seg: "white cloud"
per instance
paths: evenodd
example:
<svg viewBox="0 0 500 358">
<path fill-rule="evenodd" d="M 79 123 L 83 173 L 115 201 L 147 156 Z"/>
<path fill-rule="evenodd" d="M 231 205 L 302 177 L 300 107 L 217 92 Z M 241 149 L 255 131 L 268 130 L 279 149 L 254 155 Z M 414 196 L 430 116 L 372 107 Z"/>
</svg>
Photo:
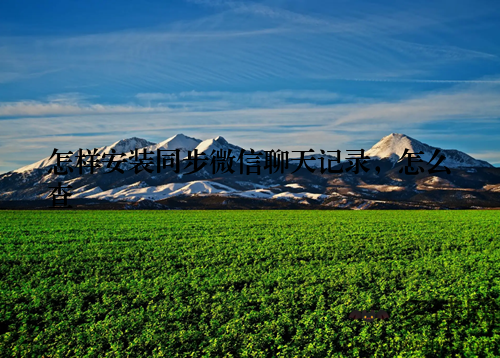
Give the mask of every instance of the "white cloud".
<svg viewBox="0 0 500 358">
<path fill-rule="evenodd" d="M 86 104 L 68 103 L 61 100 L 57 100 L 50 102 L 29 101 L 13 102 L 8 102 L 0 103 L 0 117 L 52 116 L 71 115 L 97 115 L 104 114 L 137 113 L 160 112 L 166 112 L 170 109 L 163 107 L 144 107 L 133 105 L 116 105 Z"/>
<path fill-rule="evenodd" d="M 407 123 L 419 123 L 440 120 L 477 120 L 500 117 L 500 86 L 495 84 L 473 84 L 439 92 L 435 92 L 396 102 L 385 101 L 380 103 L 369 104 L 355 108 L 339 116 L 332 125 L 337 126 L 376 120 L 391 123 L 403 121 Z"/>
<path fill-rule="evenodd" d="M 460 84 L 451 89 L 434 92 L 399 101 L 379 101 L 347 97 L 340 97 L 337 93 L 326 91 L 287 90 L 270 92 L 247 92 L 195 91 L 175 93 L 139 93 L 136 97 L 140 103 L 120 104 L 103 104 L 89 103 L 86 98 L 77 93 L 62 94 L 49 97 L 48 102 L 34 101 L 6 102 L 0 104 L 0 117 L 55 116 L 75 116 L 125 114 L 136 114 L 142 116 L 149 113 L 162 113 L 170 118 L 212 119 L 218 123 L 231 124 L 245 124 L 246 120 L 261 124 L 269 122 L 280 124 L 309 123 L 333 129 L 356 123 L 372 122 L 392 124 L 403 121 L 407 123 L 421 123 L 439 120 L 476 120 L 500 117 L 500 85 L 493 83 Z"/>
<path fill-rule="evenodd" d="M 493 164 L 500 164 L 500 151 L 482 151 L 484 152 L 480 152 L 468 153 L 468 154 L 475 158 L 487 161 Z"/>
</svg>

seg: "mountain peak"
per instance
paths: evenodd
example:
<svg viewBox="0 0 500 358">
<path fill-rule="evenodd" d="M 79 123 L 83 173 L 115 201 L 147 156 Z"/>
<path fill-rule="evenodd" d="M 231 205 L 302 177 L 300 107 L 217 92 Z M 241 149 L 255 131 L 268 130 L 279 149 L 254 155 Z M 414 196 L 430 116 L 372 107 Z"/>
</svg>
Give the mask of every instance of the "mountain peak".
<svg viewBox="0 0 500 358">
<path fill-rule="evenodd" d="M 109 146 L 102 147 L 102 151 L 105 153 L 109 153 L 113 149 L 118 152 L 128 152 L 128 151 L 142 148 L 150 146 L 156 144 L 145 139 L 136 137 L 135 136 L 130 138 L 126 138 L 118 141 Z"/>
<path fill-rule="evenodd" d="M 142 147 L 148 146 L 149 145 L 154 144 L 154 143 L 147 141 L 149 140 L 133 136 L 135 137 L 133 137 L 122 139 L 112 144 L 110 147 L 116 146 L 129 145 L 135 143 L 136 143 Z"/>
<path fill-rule="evenodd" d="M 189 137 L 181 133 L 179 133 L 157 144 L 152 150 L 160 149 L 160 148 L 168 150 L 174 150 L 179 149 L 184 152 L 190 151 L 194 149 L 198 144 L 202 142 L 200 139 L 192 138 L 194 137 Z"/>
<path fill-rule="evenodd" d="M 389 135 L 394 138 L 398 138 L 399 140 L 399 138 L 408 137 L 408 136 L 402 133 L 396 133 L 394 132 Z"/>
<path fill-rule="evenodd" d="M 234 152 L 240 152 L 241 148 L 228 142 L 226 139 L 221 136 L 216 137 L 211 139 L 208 139 L 202 142 L 196 147 L 199 153 L 203 152 L 210 156 L 213 150 L 227 150 L 231 149 Z"/>
<path fill-rule="evenodd" d="M 191 138 L 193 137 L 189 137 L 183 134 L 183 133 L 179 133 L 169 138 L 170 139 L 182 139 Z"/>
<path fill-rule="evenodd" d="M 377 157 L 381 159 L 387 158 L 392 161 L 397 162 L 407 148 L 411 152 L 417 152 L 424 149 L 422 146 L 422 143 L 401 133 L 392 133 L 384 137 L 371 148 L 365 154 L 370 157 Z"/>
<path fill-rule="evenodd" d="M 382 138 L 380 142 L 381 142 L 385 140 L 400 140 L 407 139 L 413 141 L 418 141 L 410 137 L 405 134 L 399 133 L 392 133 Z"/>
<path fill-rule="evenodd" d="M 221 144 L 228 144 L 227 140 L 221 136 L 216 136 L 218 137 L 214 138 L 214 142 L 215 141 Z"/>
<path fill-rule="evenodd" d="M 150 146 L 156 144 L 141 138 L 135 137 L 122 139 L 108 146 L 104 146 L 99 148 L 96 148 L 99 155 L 112 153 L 110 152 L 113 148 L 117 153 L 124 153 L 129 152 L 132 150 L 139 149 Z M 13 171 L 13 172 L 18 173 L 29 172 L 35 169 L 40 169 L 52 166 L 56 164 L 57 160 L 56 156 L 51 158 L 47 157 L 35 163 L 25 166 Z M 77 148 L 72 150 L 73 154 L 69 158 L 74 164 L 77 159 L 78 152 Z M 82 150 L 86 150 L 83 147 Z"/>
<path fill-rule="evenodd" d="M 430 161 L 436 149 L 440 150 L 440 155 L 445 155 L 445 159 L 442 165 L 449 167 L 492 167 L 492 165 L 484 161 L 475 159 L 465 153 L 455 150 L 446 150 L 428 145 L 406 135 L 399 133 L 392 133 L 384 137 L 365 153 L 372 159 L 388 159 L 396 163 L 403 155 L 407 148 L 409 153 L 416 153 L 423 152 L 423 154 L 419 154 L 421 159 L 426 162 Z M 436 159 L 432 162 L 436 164 Z"/>
</svg>

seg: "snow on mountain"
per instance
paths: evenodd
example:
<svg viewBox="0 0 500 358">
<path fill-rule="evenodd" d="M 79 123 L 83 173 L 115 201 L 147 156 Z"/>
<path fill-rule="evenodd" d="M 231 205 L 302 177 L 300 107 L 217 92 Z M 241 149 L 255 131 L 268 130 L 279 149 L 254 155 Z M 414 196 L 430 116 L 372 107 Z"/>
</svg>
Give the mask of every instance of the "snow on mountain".
<svg viewBox="0 0 500 358">
<path fill-rule="evenodd" d="M 127 201 L 137 201 L 145 199 L 156 201 L 179 195 L 210 194 L 234 192 L 236 190 L 225 185 L 208 181 L 193 181 L 186 183 L 173 183 L 157 186 L 149 186 L 143 182 L 137 182 L 133 184 L 123 186 L 105 191 L 94 193 L 89 193 L 89 195 L 82 195 L 85 193 L 80 193 L 78 197 L 84 197 L 90 199 L 96 199 L 114 201 L 124 200 Z"/>
<path fill-rule="evenodd" d="M 78 189 L 74 191 L 71 197 L 71 199 L 81 198 L 85 198 L 96 194 L 102 193 L 103 191 L 99 186 L 88 189 L 78 191 Z"/>
<path fill-rule="evenodd" d="M 311 199 L 320 201 L 326 199 L 328 195 L 312 193 L 304 192 L 296 193 L 286 192 L 278 193 L 274 193 L 270 190 L 266 189 L 258 189 L 254 190 L 250 190 L 238 192 L 233 192 L 226 195 L 245 197 L 248 198 L 270 199 L 293 200 L 298 200 Z"/>
<path fill-rule="evenodd" d="M 164 185 L 154 186 L 149 186 L 144 182 L 140 181 L 129 185 L 126 185 L 105 191 L 102 191 L 98 186 L 75 194 L 71 198 L 79 198 L 94 199 L 114 201 L 121 201 L 121 200 L 134 202 L 142 200 L 149 200 L 156 201 L 180 195 L 205 195 L 214 194 L 228 196 L 237 196 L 250 198 L 269 199 L 301 199 L 308 198 L 316 200 L 326 199 L 327 195 L 308 193 L 304 192 L 298 193 L 285 192 L 276 194 L 272 191 L 268 189 L 260 189 L 241 191 L 236 190 L 226 185 L 221 184 L 217 182 L 205 181 L 195 181 L 184 183 L 172 183 Z"/>
<path fill-rule="evenodd" d="M 157 144 L 141 138 L 134 137 L 120 140 L 108 146 L 105 146 L 98 148 L 96 153 L 102 156 L 104 154 L 111 154 L 113 149 L 117 154 L 124 153 L 128 156 L 134 149 L 145 149 L 147 153 L 152 152 L 155 154 L 157 149 L 171 150 L 180 149 L 180 158 L 186 157 L 189 151 L 191 151 L 199 145 L 202 141 L 198 139 L 186 136 L 182 134 L 177 134 Z M 49 156 L 35 163 L 25 166 L 13 171 L 19 173 L 28 172 L 34 169 L 40 169 L 56 165 L 57 159 L 55 155 L 51 160 Z M 78 149 L 73 151 L 73 154 L 69 156 L 70 163 L 71 167 L 75 165 L 78 159 Z M 120 166 L 124 169 L 129 169 L 128 163 L 125 163 Z M 82 148 L 83 154 L 87 154 L 87 149 L 91 149 L 93 152 L 93 148 Z M 58 152 L 62 153 L 66 151 L 61 149 Z M 142 150 L 138 151 L 142 154 Z M 68 160 L 66 157 L 64 160 Z"/>
<path fill-rule="evenodd" d="M 113 148 L 117 153 L 125 153 L 129 154 L 131 150 L 132 151 L 136 149 L 141 149 L 149 146 L 154 145 L 154 143 L 141 138 L 134 137 L 126 139 L 123 139 L 114 143 L 108 147 L 103 147 L 96 151 L 100 154 L 106 154 L 110 153 Z"/>
<path fill-rule="evenodd" d="M 457 150 L 446 150 L 439 148 L 430 146 L 403 134 L 393 133 L 384 137 L 370 149 L 364 153 L 372 159 L 389 159 L 395 163 L 401 158 L 406 148 L 409 153 L 417 153 L 421 151 L 425 154 L 420 154 L 421 159 L 425 162 L 430 161 L 436 149 L 440 149 L 438 157 L 433 160 L 432 164 L 435 164 L 440 156 L 443 155 L 447 158 L 440 164 L 449 168 L 468 167 L 494 167 L 485 161 L 475 159 L 468 155 Z"/>
<path fill-rule="evenodd" d="M 202 140 L 186 136 L 183 134 L 177 134 L 157 144 L 151 146 L 146 149 L 150 151 L 156 152 L 157 149 L 168 150 L 174 150 L 179 149 L 180 151 L 179 155 L 181 159 L 187 156 L 189 151 L 194 150 L 202 141 Z M 169 152 L 165 152 L 161 154 L 169 154 Z"/>
<path fill-rule="evenodd" d="M 231 155 L 237 158 L 242 148 L 238 146 L 231 144 L 221 136 L 217 136 L 216 138 L 208 139 L 200 143 L 195 149 L 197 149 L 199 154 L 204 153 L 208 156 L 212 155 L 213 151 L 217 151 L 221 150 L 225 151 L 232 150 Z"/>
<path fill-rule="evenodd" d="M 260 163 L 263 163 L 265 159 L 265 154 L 263 149 L 258 150 L 254 149 L 254 153 L 260 153 L 261 155 L 256 154 L 252 155 L 250 153 L 250 148 L 245 149 L 241 147 L 229 143 L 226 139 L 221 136 L 217 136 L 216 138 L 208 139 L 200 143 L 196 148 L 199 154 L 203 152 L 208 156 L 211 156 L 214 150 L 217 152 L 221 150 L 228 155 L 230 149 L 231 153 L 230 155 L 234 157 L 234 162 L 239 162 L 238 158 L 240 154 L 242 149 L 246 150 L 243 162 L 250 165 L 255 163 L 258 161 L 254 158 L 260 157 Z"/>
<path fill-rule="evenodd" d="M 278 199 L 291 199 L 300 200 L 308 198 L 310 199 L 317 200 L 321 200 L 325 199 L 329 196 L 328 195 L 313 193 L 304 192 L 296 193 L 285 192 L 273 195 L 273 198 Z"/>
<path fill-rule="evenodd" d="M 237 158 L 242 148 L 238 146 L 231 144 L 221 136 L 203 141 L 182 134 L 178 134 L 156 144 L 141 138 L 134 137 L 118 141 L 110 145 L 98 148 L 97 155 L 108 154 L 114 149 L 116 153 L 124 153 L 129 154 L 132 150 L 145 148 L 149 152 L 155 153 L 157 149 L 173 150 L 180 149 L 180 158 L 187 158 L 188 152 L 197 149 L 199 153 L 204 153 L 209 157 L 215 151 L 227 151 L 232 150 L 231 154 Z M 436 148 L 423 143 L 403 134 L 393 133 L 383 138 L 365 153 L 368 157 L 381 159 L 386 158 L 396 163 L 403 154 L 406 148 L 412 153 L 425 152 L 421 157 L 426 163 L 430 160 Z M 457 150 L 444 150 L 439 148 L 446 159 L 442 164 L 450 168 L 467 167 L 492 167 L 492 165 L 484 161 L 475 159 L 468 155 Z M 46 168 L 56 164 L 56 155 L 51 160 L 49 156 L 37 162 L 12 171 L 16 173 L 23 173 L 30 172 L 35 169 Z M 316 154 L 306 155 L 305 159 L 315 158 L 315 160 L 306 160 L 307 165 L 312 168 L 320 168 L 320 157 L 324 156 L 324 166 L 328 167 L 328 160 L 332 160 L 332 164 L 336 165 L 335 156 Z M 74 166 L 77 161 L 78 150 L 73 150 L 73 154 L 69 158 Z M 290 164 L 298 164 L 299 161 L 290 159 Z M 121 168 L 128 169 L 127 162 Z M 86 150 L 91 148 L 82 148 L 86 154 Z M 65 152 L 65 148 L 58 151 Z"/>
<path fill-rule="evenodd" d="M 35 163 L 0 176 L 0 200 L 29 200 L 46 198 L 49 194 L 49 184 L 59 181 L 73 186 L 71 199 L 82 198 L 121 201 L 160 200 L 180 195 L 211 195 L 234 196 L 259 199 L 281 199 L 306 203 L 311 199 L 321 201 L 327 197 L 322 177 L 311 176 L 302 169 L 305 181 L 299 177 L 295 183 L 284 177 L 277 177 L 264 181 L 252 179 L 234 182 L 226 178 L 222 178 L 222 183 L 210 181 L 208 175 L 201 180 L 178 183 L 170 182 L 182 179 L 182 174 L 175 176 L 150 176 L 154 183 L 162 185 L 150 186 L 142 180 L 129 185 L 122 185 L 129 180 L 124 181 L 119 173 L 107 174 L 98 170 L 94 178 L 84 175 L 57 176 L 47 173 L 48 167 L 56 164 L 56 158 L 47 157 Z M 231 155 L 237 158 L 242 148 L 232 144 L 220 136 L 204 141 L 181 134 L 177 134 L 157 144 L 135 137 L 124 139 L 97 149 L 97 155 L 108 154 L 114 149 L 117 154 L 124 153 L 129 157 L 134 149 L 146 150 L 153 158 L 157 149 L 173 150 L 180 149 L 181 159 L 187 158 L 188 151 L 198 150 L 198 154 L 204 153 L 209 157 L 214 151 L 232 151 Z M 393 133 L 383 138 L 365 154 L 372 158 L 386 158 L 396 163 L 407 148 L 412 153 L 424 152 L 420 155 L 423 162 L 428 162 L 437 148 L 430 146 L 403 134 Z M 401 191 L 412 185 L 394 183 L 402 179 L 391 177 L 389 183 L 360 183 L 348 176 L 328 177 L 328 184 L 338 187 L 351 186 L 347 195 L 358 196 L 366 191 L 371 193 Z M 445 155 L 446 159 L 442 164 L 450 168 L 466 167 L 466 171 L 484 176 L 490 175 L 472 167 L 492 167 L 489 163 L 475 159 L 464 153 L 456 150 L 440 150 L 440 154 Z M 336 157 L 317 153 L 305 155 L 306 159 L 316 157 L 306 163 L 313 168 L 320 168 L 320 157 L 324 157 L 324 166 L 327 167 L 329 158 L 336 164 Z M 418 183 L 423 190 L 454 187 L 434 177 L 425 182 Z M 312 187 L 323 190 L 323 194 L 306 192 L 305 185 L 298 183 L 307 183 L 307 188 Z M 78 149 L 70 157 L 72 167 L 77 161 Z M 128 170 L 131 163 L 123 163 L 121 169 Z M 300 161 L 290 161 L 289 165 L 297 165 Z M 60 152 L 66 152 L 68 148 L 60 148 Z M 231 184 L 238 185 L 238 189 L 230 187 Z M 293 193 L 288 191 L 301 191 L 305 192 Z M 297 152 L 293 152 L 293 157 L 297 157 Z M 43 171 L 33 170 L 43 167 Z M 498 191 L 497 187 L 488 191 Z M 103 191 L 103 187 L 112 189 Z"/>
<path fill-rule="evenodd" d="M 230 154 L 234 156 L 236 162 L 242 148 L 228 142 L 221 136 L 217 137 L 212 139 L 208 139 L 200 143 L 196 148 L 199 154 L 203 152 L 208 156 L 212 154 L 214 150 L 217 151 L 222 150 L 228 152 L 229 149 L 233 150 Z M 328 169 L 328 160 L 332 160 L 332 166 L 336 166 L 336 157 L 330 155 L 317 153 L 315 154 L 304 155 L 305 161 L 310 168 L 321 168 L 321 162 L 320 157 L 324 157 L 324 167 Z M 295 158 L 290 157 L 291 151 L 289 154 L 289 163 L 297 165 L 300 163 L 299 157 Z M 265 156 L 264 150 L 260 149 L 261 150 L 253 150 L 257 153 L 263 153 L 259 156 L 263 163 Z M 245 149 L 246 152 L 245 163 L 247 163 L 248 158 L 255 158 L 257 156 L 249 156 L 250 149 Z M 254 163 L 255 159 L 253 159 L 248 162 Z"/>
<path fill-rule="evenodd" d="M 304 187 L 299 184 L 295 183 L 289 183 L 291 184 L 286 184 L 285 187 L 288 187 L 296 189 L 304 189 Z"/>
<path fill-rule="evenodd" d="M 110 153 L 114 149 L 116 153 L 125 153 L 130 154 L 130 151 L 153 145 L 153 143 L 141 138 L 133 137 L 131 138 L 123 139 L 114 143 L 109 146 L 105 146 L 98 148 L 96 153 L 100 155 Z M 13 171 L 16 173 L 20 173 L 29 172 L 35 169 L 41 169 L 56 165 L 57 163 L 57 156 L 55 155 L 51 158 L 49 156 L 37 162 L 20 168 Z M 73 154 L 69 155 L 70 165 L 73 166 L 77 163 L 79 153 L 77 148 L 76 150 L 72 150 Z M 86 148 L 82 148 L 82 154 L 87 154 L 87 149 L 91 149 L 92 153 L 94 148 Z M 64 149 L 59 149 L 58 153 L 69 153 Z M 64 158 L 63 160 L 68 160 L 68 158 Z"/>
<path fill-rule="evenodd" d="M 234 195 L 242 197 L 251 198 L 268 199 L 272 198 L 274 194 L 272 191 L 265 189 L 257 189 L 253 190 L 249 190 L 236 193 L 232 194 Z"/>
<path fill-rule="evenodd" d="M 327 169 L 329 164 L 329 159 L 332 168 L 338 165 L 336 157 L 328 154 L 322 154 L 320 152 L 313 154 L 304 156 L 304 161 L 310 168 L 315 169 L 321 169 L 321 157 L 324 157 L 323 164 L 323 168 Z M 297 165 L 300 163 L 300 156 L 295 158 L 291 158 L 289 162 L 292 164 Z M 307 169 L 303 163 L 302 168 Z M 340 160 L 341 163 L 345 161 Z"/>
</svg>

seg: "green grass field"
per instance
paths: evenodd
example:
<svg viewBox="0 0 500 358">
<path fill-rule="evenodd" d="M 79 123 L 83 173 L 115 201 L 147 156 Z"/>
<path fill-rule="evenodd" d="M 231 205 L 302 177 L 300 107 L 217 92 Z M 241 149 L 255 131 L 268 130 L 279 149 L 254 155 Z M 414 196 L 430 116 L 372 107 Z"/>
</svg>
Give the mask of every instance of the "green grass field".
<svg viewBox="0 0 500 358">
<path fill-rule="evenodd" d="M 500 211 L 45 211 L 2 211 L 0 215 L 0 357 L 348 357 L 500 357 Z M 390 319 L 368 322 L 348 319 L 351 310 L 373 309 L 389 311 Z"/>
</svg>

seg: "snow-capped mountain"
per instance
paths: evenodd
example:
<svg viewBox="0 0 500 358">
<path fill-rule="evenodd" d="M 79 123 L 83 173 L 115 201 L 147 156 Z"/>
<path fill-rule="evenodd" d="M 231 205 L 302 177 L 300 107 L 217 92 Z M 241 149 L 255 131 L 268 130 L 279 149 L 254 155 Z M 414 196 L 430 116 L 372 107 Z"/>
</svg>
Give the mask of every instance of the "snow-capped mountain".
<svg viewBox="0 0 500 358">
<path fill-rule="evenodd" d="M 104 191 L 97 187 L 75 194 L 72 198 L 81 198 L 105 200 L 116 202 L 117 201 L 128 201 L 151 200 L 156 201 L 182 195 L 210 195 L 212 194 L 236 196 L 249 198 L 270 199 L 295 199 L 295 200 L 307 198 L 314 200 L 320 200 L 326 198 L 326 195 L 306 192 L 293 193 L 288 191 L 275 190 L 275 193 L 272 188 L 264 189 L 242 190 L 237 190 L 226 185 L 210 181 L 194 181 L 185 183 L 173 183 L 157 186 L 150 186 L 144 182 L 138 182 L 131 184 Z M 299 188 L 291 186 L 297 190 Z"/>
<path fill-rule="evenodd" d="M 227 152 L 231 149 L 231 155 L 236 157 L 239 155 L 242 148 L 238 146 L 231 144 L 225 139 L 221 135 L 211 139 L 208 139 L 198 144 L 198 146 L 194 149 L 197 149 L 199 154 L 204 152 L 208 157 L 212 154 L 214 150 L 217 152 L 221 150 Z"/>
<path fill-rule="evenodd" d="M 187 183 L 173 183 L 157 186 L 150 186 L 144 182 L 138 182 L 105 191 L 93 190 L 93 189 L 74 195 L 77 198 L 102 199 L 112 201 L 126 200 L 127 201 L 136 201 L 145 199 L 152 200 L 161 200 L 170 197 L 181 195 L 206 194 L 224 193 L 229 192 L 234 192 L 235 190 L 225 185 L 208 181 L 195 181 Z"/>
<path fill-rule="evenodd" d="M 494 167 L 485 161 L 475 159 L 467 154 L 457 150 L 447 150 L 430 146 L 403 134 L 393 133 L 384 137 L 370 149 L 364 153 L 372 159 L 388 159 L 396 163 L 403 155 L 407 148 L 409 153 L 418 153 L 422 151 L 425 154 L 419 154 L 421 159 L 426 162 L 430 161 L 436 149 L 440 150 L 437 157 L 433 160 L 432 164 L 436 163 L 440 156 L 444 155 L 446 159 L 443 161 L 442 165 L 452 168 L 469 167 Z"/>
<path fill-rule="evenodd" d="M 494 190 L 500 183 L 500 169 L 457 150 L 439 150 L 446 158 L 442 165 L 453 169 L 451 173 L 408 175 L 402 169 L 407 163 L 398 160 L 407 148 L 410 153 L 424 152 L 420 156 L 424 162 L 428 162 L 437 148 L 423 143 L 406 135 L 393 133 L 383 138 L 365 153 L 370 159 L 367 164 L 373 170 L 374 164 L 383 169 L 378 173 L 361 171 L 357 173 L 345 170 L 352 165 L 344 160 L 338 165 L 333 155 L 306 152 L 305 159 L 316 158 L 307 162 L 309 167 L 317 170 L 312 174 L 304 166 L 296 171 L 299 162 L 297 152 L 289 152 L 289 167 L 285 172 L 264 170 L 259 174 L 254 172 L 248 173 L 237 160 L 233 161 L 233 173 L 219 172 L 213 177 L 211 163 L 192 175 L 181 163 L 180 173 L 168 167 L 158 171 L 135 171 L 131 162 L 123 163 L 124 172 L 107 172 L 104 166 L 92 174 L 85 172 L 81 174 L 77 171 L 57 176 L 47 171 L 56 164 L 56 158 L 46 158 L 17 170 L 0 175 L 0 204 L 15 201 L 49 201 L 53 185 L 60 181 L 63 185 L 72 185 L 72 200 L 100 202 L 116 205 L 122 202 L 158 202 L 159 207 L 170 207 L 172 202 L 181 204 L 185 207 L 202 207 L 220 201 L 218 205 L 225 205 L 235 199 L 239 204 L 243 201 L 266 201 L 266 204 L 251 204 L 255 207 L 295 207 L 303 205 L 359 209 L 375 207 L 391 208 L 404 206 L 413 208 L 428 207 L 435 202 L 439 208 L 446 203 L 460 207 L 500 205 L 500 191 Z M 237 158 L 242 148 L 229 142 L 220 136 L 202 141 L 182 134 L 177 134 L 157 144 L 134 136 L 97 149 L 97 154 L 124 153 L 129 157 L 132 151 L 138 149 L 140 154 L 144 148 L 151 158 L 155 157 L 157 149 L 172 150 L 180 149 L 180 158 L 185 159 L 190 151 L 197 149 L 199 154 L 204 153 L 209 157 L 214 152 L 224 151 Z M 337 170 L 333 173 L 320 173 L 320 157 L 327 168 L 329 159 Z M 72 167 L 77 161 L 78 150 L 72 150 L 74 154 L 70 158 Z M 60 148 L 59 152 L 67 152 L 67 148 Z M 244 164 L 249 164 L 247 156 Z"/>
<path fill-rule="evenodd" d="M 114 149 L 116 153 L 128 153 L 132 150 L 154 145 L 153 143 L 141 138 L 133 137 L 132 138 L 122 139 L 108 146 L 104 146 L 97 149 L 96 153 L 100 155 L 105 154 L 110 154 Z M 51 158 L 49 156 L 37 162 L 20 168 L 13 171 L 16 173 L 22 173 L 29 172 L 35 169 L 44 169 L 56 165 L 57 161 L 56 155 Z M 74 153 L 69 156 L 69 159 L 63 159 L 66 160 L 71 160 L 72 165 L 77 162 L 79 153 L 77 148 L 74 150 L 70 150 Z M 86 154 L 88 150 L 82 148 L 82 154 Z M 59 150 L 58 153 L 69 153 L 64 150 Z M 93 148 L 88 148 L 93 152 Z"/>
<path fill-rule="evenodd" d="M 114 149 L 118 153 L 129 153 L 133 150 L 146 147 L 154 144 L 154 143 L 141 138 L 134 137 L 126 139 L 123 139 L 112 144 L 112 145 L 99 148 L 98 153 L 103 154 L 108 154 Z"/>
<path fill-rule="evenodd" d="M 202 141 L 202 140 L 191 137 L 186 136 L 183 134 L 177 134 L 157 144 L 152 145 L 147 148 L 147 152 L 156 152 L 158 149 L 163 150 L 173 150 L 180 149 L 179 157 L 183 158 L 187 157 L 189 151 L 193 151 Z"/>
</svg>

